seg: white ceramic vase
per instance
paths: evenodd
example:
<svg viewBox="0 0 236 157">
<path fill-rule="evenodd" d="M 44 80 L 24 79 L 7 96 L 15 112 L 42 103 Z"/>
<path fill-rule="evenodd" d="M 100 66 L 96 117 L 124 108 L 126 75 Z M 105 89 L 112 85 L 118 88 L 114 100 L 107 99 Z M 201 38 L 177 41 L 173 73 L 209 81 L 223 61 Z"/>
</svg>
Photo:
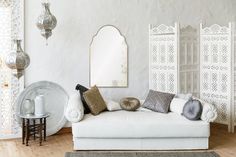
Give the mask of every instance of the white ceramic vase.
<svg viewBox="0 0 236 157">
<path fill-rule="evenodd" d="M 40 116 L 44 115 L 46 113 L 45 110 L 45 102 L 44 95 L 39 95 L 34 99 L 35 105 L 35 115 Z"/>
</svg>

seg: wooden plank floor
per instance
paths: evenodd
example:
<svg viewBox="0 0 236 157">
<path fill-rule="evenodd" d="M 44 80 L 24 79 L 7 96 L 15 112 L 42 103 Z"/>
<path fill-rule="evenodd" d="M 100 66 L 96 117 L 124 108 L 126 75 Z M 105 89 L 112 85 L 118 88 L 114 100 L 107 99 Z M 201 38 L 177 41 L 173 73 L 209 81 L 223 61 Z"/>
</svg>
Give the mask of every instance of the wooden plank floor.
<svg viewBox="0 0 236 157">
<path fill-rule="evenodd" d="M 26 147 L 26 146 L 21 144 L 21 139 L 9 140 L 1 140 L 0 143 L 0 157 L 64 157 L 65 152 L 68 152 L 73 151 L 72 148 L 72 136 L 70 132 L 62 132 L 58 134 L 53 136 L 48 137 L 47 141 L 43 143 L 43 147 L 38 145 L 38 141 L 33 142 L 35 141 L 29 143 L 30 146 Z M 225 126 L 219 125 L 215 125 L 215 124 L 211 127 L 210 148 L 208 151 L 215 151 L 220 155 L 223 157 L 236 157 L 236 134 L 231 134 L 227 132 L 227 128 Z"/>
</svg>

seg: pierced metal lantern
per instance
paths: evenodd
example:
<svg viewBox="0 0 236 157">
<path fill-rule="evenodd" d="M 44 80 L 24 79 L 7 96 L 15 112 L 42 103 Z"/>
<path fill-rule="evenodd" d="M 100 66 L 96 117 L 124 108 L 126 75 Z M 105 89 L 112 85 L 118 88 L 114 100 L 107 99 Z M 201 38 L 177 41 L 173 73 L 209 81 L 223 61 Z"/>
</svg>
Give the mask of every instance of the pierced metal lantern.
<svg viewBox="0 0 236 157">
<path fill-rule="evenodd" d="M 15 47 L 13 51 L 7 56 L 5 62 L 7 66 L 11 69 L 14 69 L 13 74 L 15 76 L 19 79 L 20 77 L 24 75 L 24 73 L 25 69 L 29 66 L 30 62 L 30 58 L 29 58 L 28 54 L 27 54 L 22 50 L 21 45 L 21 40 L 15 40 Z"/>
<path fill-rule="evenodd" d="M 51 14 L 50 9 L 50 4 L 48 3 L 42 3 L 43 9 L 43 10 L 42 14 L 38 17 L 36 25 L 37 25 L 37 26 L 41 31 L 41 35 L 46 38 L 46 41 L 52 34 L 52 30 L 56 27 L 57 23 L 56 17 L 55 16 Z"/>
</svg>

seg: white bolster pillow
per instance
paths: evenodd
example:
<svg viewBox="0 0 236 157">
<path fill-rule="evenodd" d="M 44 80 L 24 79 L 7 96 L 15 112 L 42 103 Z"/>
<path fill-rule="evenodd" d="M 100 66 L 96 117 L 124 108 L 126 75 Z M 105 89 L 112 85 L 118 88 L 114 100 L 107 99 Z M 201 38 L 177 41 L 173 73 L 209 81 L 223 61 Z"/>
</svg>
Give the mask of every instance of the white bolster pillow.
<svg viewBox="0 0 236 157">
<path fill-rule="evenodd" d="M 84 108 L 82 102 L 80 98 L 80 94 L 77 92 L 75 92 L 71 95 L 70 95 L 68 103 L 68 107 L 66 108 L 65 115 L 66 119 L 71 122 L 74 123 L 78 122 L 82 120 L 84 116 Z"/>
<path fill-rule="evenodd" d="M 202 120 L 208 122 L 214 122 L 216 120 L 217 116 L 217 112 L 215 107 L 211 104 L 205 102 L 203 105 L 203 109 L 201 117 Z"/>
<path fill-rule="evenodd" d="M 214 122 L 216 120 L 217 116 L 217 111 L 215 107 L 215 106 L 200 99 L 195 97 L 192 98 L 195 99 L 196 99 L 200 101 L 203 107 L 202 115 L 201 116 L 201 120 L 208 122 Z"/>
</svg>

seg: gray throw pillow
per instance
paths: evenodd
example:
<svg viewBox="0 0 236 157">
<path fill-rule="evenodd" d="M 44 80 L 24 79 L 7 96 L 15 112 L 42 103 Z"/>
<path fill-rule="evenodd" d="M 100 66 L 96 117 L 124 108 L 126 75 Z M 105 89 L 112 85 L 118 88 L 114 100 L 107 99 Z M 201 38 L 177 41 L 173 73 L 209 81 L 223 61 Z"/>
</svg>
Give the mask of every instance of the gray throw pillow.
<svg viewBox="0 0 236 157">
<path fill-rule="evenodd" d="M 199 120 L 201 116 L 203 107 L 202 106 L 201 102 L 200 101 L 191 99 L 192 100 L 190 100 L 187 102 L 186 103 L 184 106 L 182 115 L 186 117 L 187 119 L 192 120 Z"/>
<path fill-rule="evenodd" d="M 160 92 L 158 91 L 150 90 L 146 99 L 145 100 L 144 104 L 143 102 L 143 107 L 147 108 L 153 111 L 164 113 L 167 113 L 169 109 L 170 104 L 175 95 L 173 94 Z"/>
</svg>

